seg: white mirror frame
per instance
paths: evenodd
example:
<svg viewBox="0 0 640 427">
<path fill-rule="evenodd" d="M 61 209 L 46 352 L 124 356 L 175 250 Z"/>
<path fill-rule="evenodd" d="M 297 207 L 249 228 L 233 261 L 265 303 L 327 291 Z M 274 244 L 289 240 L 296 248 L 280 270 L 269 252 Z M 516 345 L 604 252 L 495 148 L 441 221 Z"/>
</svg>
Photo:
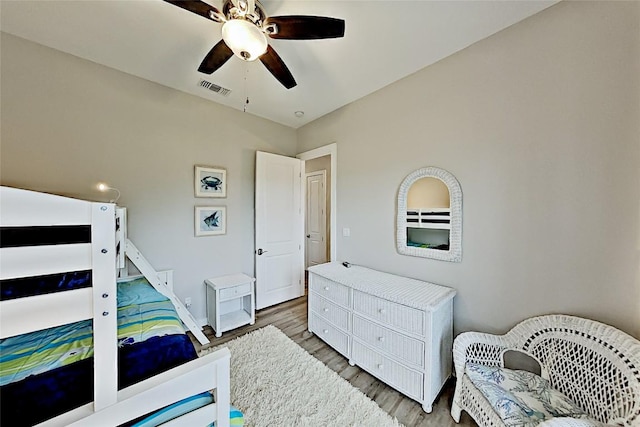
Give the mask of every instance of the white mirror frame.
<svg viewBox="0 0 640 427">
<path fill-rule="evenodd" d="M 461 262 L 462 258 L 462 192 L 460 184 L 454 176 L 446 170 L 435 167 L 425 167 L 417 170 L 408 175 L 401 184 L 398 195 L 397 210 L 397 250 L 401 254 L 452 262 Z M 449 243 L 449 250 L 444 250 L 407 246 L 407 199 L 409 190 L 413 184 L 420 179 L 429 177 L 440 179 L 448 187 L 450 198 L 450 209 L 451 215 Z"/>
</svg>

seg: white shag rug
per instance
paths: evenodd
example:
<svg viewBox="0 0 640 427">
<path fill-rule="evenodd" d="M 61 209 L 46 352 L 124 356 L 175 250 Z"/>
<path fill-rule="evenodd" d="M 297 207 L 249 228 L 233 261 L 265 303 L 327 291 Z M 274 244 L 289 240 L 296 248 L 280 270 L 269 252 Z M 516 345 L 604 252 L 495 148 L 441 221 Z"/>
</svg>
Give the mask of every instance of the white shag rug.
<svg viewBox="0 0 640 427">
<path fill-rule="evenodd" d="M 211 352 L 221 347 L 228 347 L 231 353 L 231 403 L 244 413 L 245 427 L 275 426 L 361 426 L 392 427 L 401 426 L 396 419 L 391 417 L 365 395 L 299 346 L 277 328 L 270 325 L 233 340 L 221 346 L 202 350 L 200 356 Z"/>
</svg>

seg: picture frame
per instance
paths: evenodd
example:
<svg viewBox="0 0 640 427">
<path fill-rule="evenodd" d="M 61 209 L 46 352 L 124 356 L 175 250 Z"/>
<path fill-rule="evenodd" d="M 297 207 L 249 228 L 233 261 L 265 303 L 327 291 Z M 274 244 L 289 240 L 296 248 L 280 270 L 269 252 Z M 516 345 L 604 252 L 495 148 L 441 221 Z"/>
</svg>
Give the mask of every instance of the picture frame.
<svg viewBox="0 0 640 427">
<path fill-rule="evenodd" d="M 225 198 L 227 185 L 226 178 L 226 169 L 222 168 L 202 166 L 195 165 L 195 183 L 195 197 Z"/>
<path fill-rule="evenodd" d="M 195 206 L 195 216 L 194 220 L 195 228 L 195 236 L 221 235 L 226 233 L 226 207 L 222 206 Z"/>
</svg>

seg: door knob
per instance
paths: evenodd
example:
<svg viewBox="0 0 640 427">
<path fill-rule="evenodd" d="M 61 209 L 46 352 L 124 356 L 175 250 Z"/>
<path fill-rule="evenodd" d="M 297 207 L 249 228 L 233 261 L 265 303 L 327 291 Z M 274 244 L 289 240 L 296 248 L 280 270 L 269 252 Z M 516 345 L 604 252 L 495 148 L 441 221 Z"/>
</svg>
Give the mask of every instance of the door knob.
<svg viewBox="0 0 640 427">
<path fill-rule="evenodd" d="M 263 255 L 261 254 L 268 252 L 263 250 L 264 249 L 259 248 L 257 251 L 257 255 Z"/>
<path fill-rule="evenodd" d="M 310 238 L 310 234 L 307 234 L 306 237 L 309 238 Z"/>
</svg>

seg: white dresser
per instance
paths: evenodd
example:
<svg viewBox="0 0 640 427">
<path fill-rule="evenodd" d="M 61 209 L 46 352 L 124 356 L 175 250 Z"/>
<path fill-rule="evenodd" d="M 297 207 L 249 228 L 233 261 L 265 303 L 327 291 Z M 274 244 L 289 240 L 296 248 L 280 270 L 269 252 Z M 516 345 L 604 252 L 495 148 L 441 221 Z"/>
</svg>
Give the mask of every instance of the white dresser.
<svg viewBox="0 0 640 427">
<path fill-rule="evenodd" d="M 451 372 L 452 364 L 453 318 L 453 298 L 457 292 L 450 288 L 353 265 L 348 268 L 339 263 L 327 263 L 309 268 L 309 330 L 349 359 L 349 363 L 360 367 L 402 393 L 421 403 L 425 412 L 431 412 L 433 403 Z"/>
</svg>

